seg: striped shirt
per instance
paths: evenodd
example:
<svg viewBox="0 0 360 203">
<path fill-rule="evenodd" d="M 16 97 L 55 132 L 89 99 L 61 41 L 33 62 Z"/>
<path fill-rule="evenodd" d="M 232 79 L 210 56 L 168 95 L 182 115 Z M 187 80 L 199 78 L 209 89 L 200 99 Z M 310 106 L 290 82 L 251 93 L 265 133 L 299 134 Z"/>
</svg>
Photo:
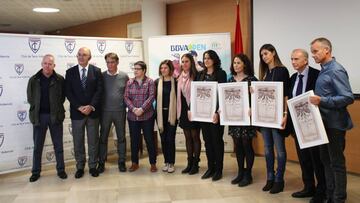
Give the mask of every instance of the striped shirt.
<svg viewBox="0 0 360 203">
<path fill-rule="evenodd" d="M 128 113 L 127 115 L 129 120 L 134 121 L 142 121 L 150 119 L 154 114 L 154 110 L 152 104 L 154 102 L 155 94 L 155 85 L 153 80 L 145 76 L 140 85 L 134 78 L 133 78 L 128 81 L 126 87 L 124 96 L 124 100 L 128 108 Z M 136 116 L 133 112 L 134 107 L 135 108 L 141 108 L 145 112 L 140 116 Z"/>
</svg>

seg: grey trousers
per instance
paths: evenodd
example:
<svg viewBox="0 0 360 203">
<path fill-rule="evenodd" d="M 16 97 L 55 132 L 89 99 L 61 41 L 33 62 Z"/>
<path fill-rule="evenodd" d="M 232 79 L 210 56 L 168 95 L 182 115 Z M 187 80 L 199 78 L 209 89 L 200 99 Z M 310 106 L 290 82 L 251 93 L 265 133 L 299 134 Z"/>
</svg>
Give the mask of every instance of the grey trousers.
<svg viewBox="0 0 360 203">
<path fill-rule="evenodd" d="M 99 146 L 99 163 L 104 164 L 107 159 L 108 143 L 108 138 L 112 123 L 114 124 L 116 132 L 117 138 L 117 143 L 118 159 L 118 163 L 127 161 L 126 160 L 126 144 L 125 133 L 126 111 L 104 111 L 102 112 L 101 121 L 100 139 Z"/>
<path fill-rule="evenodd" d="M 87 132 L 88 152 L 88 166 L 91 170 L 91 168 L 96 168 L 97 164 L 98 156 L 99 132 L 99 119 L 94 119 L 87 117 L 81 120 L 72 120 L 72 133 L 73 137 L 74 149 L 76 164 L 76 169 L 84 169 L 86 161 L 85 146 L 85 127 Z"/>
</svg>

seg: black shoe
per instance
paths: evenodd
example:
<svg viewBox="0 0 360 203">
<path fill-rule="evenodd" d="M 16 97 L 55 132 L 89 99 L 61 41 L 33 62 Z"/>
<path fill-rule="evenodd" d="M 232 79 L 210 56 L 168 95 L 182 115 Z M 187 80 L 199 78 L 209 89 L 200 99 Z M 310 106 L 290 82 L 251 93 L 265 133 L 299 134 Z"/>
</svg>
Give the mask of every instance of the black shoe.
<svg viewBox="0 0 360 203">
<path fill-rule="evenodd" d="M 40 178 L 40 174 L 32 174 L 30 178 L 29 179 L 30 182 L 34 182 L 38 180 Z"/>
<path fill-rule="evenodd" d="M 262 188 L 263 191 L 267 191 L 271 190 L 272 186 L 273 188 L 274 182 L 273 180 L 269 180 L 265 183 L 267 184 Z"/>
<path fill-rule="evenodd" d="M 237 178 L 236 176 L 231 182 L 231 184 L 236 185 L 234 184 L 239 184 L 240 182 L 243 178 L 243 172 L 238 172 Z"/>
<path fill-rule="evenodd" d="M 92 177 L 98 177 L 99 175 L 99 173 L 97 169 L 96 168 L 92 168 L 89 170 L 89 174 L 90 173 Z"/>
<path fill-rule="evenodd" d="M 184 173 L 189 173 L 191 169 L 193 162 L 193 157 L 188 157 L 188 162 L 186 168 L 181 171 L 181 173 L 186 174 Z"/>
<path fill-rule="evenodd" d="M 313 197 L 315 193 L 315 190 L 311 189 L 304 188 L 303 190 L 296 192 L 292 193 L 292 197 L 296 198 L 300 198 Z"/>
<path fill-rule="evenodd" d="M 324 195 L 321 195 L 315 194 L 310 200 L 309 202 L 312 203 L 323 203 L 327 201 L 325 201 L 326 199 Z"/>
<path fill-rule="evenodd" d="M 82 178 L 84 174 L 84 170 L 82 169 L 78 169 L 75 174 L 75 178 L 77 179 Z"/>
<path fill-rule="evenodd" d="M 126 168 L 125 162 L 120 162 L 118 166 L 120 172 L 126 172 L 127 169 Z"/>
<path fill-rule="evenodd" d="M 61 171 L 57 173 L 57 176 L 62 179 L 67 179 L 67 175 L 65 171 Z"/>
<path fill-rule="evenodd" d="M 199 163 L 200 159 L 198 158 L 194 158 L 193 161 L 193 163 L 189 172 L 189 175 L 193 175 L 198 173 L 199 171 Z"/>
<path fill-rule="evenodd" d="M 213 176 L 214 175 L 214 171 L 212 169 L 208 169 L 203 175 L 201 178 L 202 179 L 207 179 Z"/>
<path fill-rule="evenodd" d="M 274 184 L 270 191 L 271 194 L 276 194 L 282 192 L 284 188 L 284 181 L 280 181 L 282 182 L 274 182 Z"/>
<path fill-rule="evenodd" d="M 238 186 L 240 187 L 244 187 L 251 184 L 252 182 L 252 177 L 250 172 L 246 171 L 245 172 L 243 179 L 239 182 Z"/>
<path fill-rule="evenodd" d="M 212 181 L 217 181 L 221 179 L 222 177 L 222 172 L 221 171 L 217 171 L 217 173 L 216 171 L 212 177 Z"/>
<path fill-rule="evenodd" d="M 105 164 L 103 163 L 99 163 L 97 169 L 98 173 L 103 173 L 105 170 Z"/>
</svg>

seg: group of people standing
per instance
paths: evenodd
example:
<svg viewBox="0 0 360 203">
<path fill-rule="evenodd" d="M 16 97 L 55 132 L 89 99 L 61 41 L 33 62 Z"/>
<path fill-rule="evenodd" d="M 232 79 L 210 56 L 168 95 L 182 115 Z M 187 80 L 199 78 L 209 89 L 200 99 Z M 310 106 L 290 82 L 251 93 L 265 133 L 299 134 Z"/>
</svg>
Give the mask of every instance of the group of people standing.
<svg viewBox="0 0 360 203">
<path fill-rule="evenodd" d="M 107 71 L 102 72 L 99 68 L 88 63 L 92 55 L 88 48 L 80 48 L 77 55 L 78 65 L 67 70 L 65 79 L 54 71 L 55 63 L 54 55 L 45 55 L 42 61 L 42 70 L 29 79 L 28 90 L 28 101 L 30 105 L 30 119 L 34 126 L 34 150 L 32 174 L 30 178 L 30 183 L 40 179 L 41 165 L 41 157 L 46 131 L 50 129 L 56 157 L 58 176 L 63 179 L 67 178 L 64 165 L 62 135 L 62 123 L 65 117 L 63 104 L 66 95 L 70 103 L 70 109 L 76 166 L 75 178 L 81 178 L 84 174 L 86 159 L 84 139 L 86 129 L 88 145 L 88 161 L 89 173 L 94 177 L 105 171 L 105 164 L 107 157 L 107 142 L 111 124 L 115 125 L 117 137 L 118 159 L 119 172 L 126 172 L 125 120 L 127 116 L 129 126 L 131 147 L 131 160 L 130 173 L 139 169 L 139 146 L 143 135 L 147 146 L 151 172 L 157 172 L 154 133 L 154 122 L 156 121 L 161 140 L 162 151 L 164 156 L 164 165 L 161 170 L 170 173 L 175 172 L 175 137 L 177 124 L 183 129 L 186 142 L 187 166 L 180 172 L 191 175 L 199 173 L 200 152 L 201 148 L 200 131 L 202 131 L 206 152 L 207 170 L 200 178 L 216 181 L 222 178 L 224 153 L 224 126 L 220 125 L 219 118 L 221 114 L 217 107 L 213 114 L 211 123 L 193 121 L 190 111 L 191 81 L 214 81 L 219 83 L 232 82 L 248 82 L 251 95 L 251 81 L 279 81 L 283 83 L 284 98 L 282 129 L 248 126 L 229 126 L 229 133 L 235 142 L 238 173 L 231 183 L 243 187 L 253 183 L 252 170 L 254 162 L 254 152 L 252 141 L 258 129 L 263 136 L 267 178 L 263 190 L 275 194 L 283 191 L 286 160 L 285 137 L 289 134 L 295 135 L 286 104 L 288 99 L 313 89 L 316 94 L 309 99 L 312 104 L 319 106 L 330 144 L 304 149 L 300 149 L 296 136 L 294 136 L 304 184 L 304 189 L 291 195 L 296 198 L 312 197 L 311 202 L 344 202 L 346 198 L 346 171 L 344 154 L 346 130 L 352 129 L 352 123 L 346 108 L 354 100 L 346 71 L 331 55 L 332 47 L 330 41 L 325 38 L 317 38 L 311 42 L 311 51 L 316 63 L 321 64 L 321 72 L 308 66 L 308 53 L 303 49 L 295 49 L 291 54 L 291 61 L 296 72 L 290 77 L 288 69 L 283 65 L 274 46 L 270 44 L 264 44 L 260 49 L 259 79 L 255 77 L 253 65 L 245 54 L 234 55 L 230 69 L 232 75 L 228 80 L 226 73 L 221 67 L 221 61 L 216 51 L 208 50 L 203 53 L 203 70 L 197 70 L 192 53 L 185 53 L 181 58 L 181 70 L 177 78 L 173 78 L 174 66 L 170 60 L 163 60 L 159 66 L 159 78 L 154 81 L 146 75 L 147 67 L 143 61 L 135 62 L 133 69 L 135 78 L 129 78 L 126 73 L 118 70 L 119 57 L 114 53 L 106 54 Z M 277 170 L 274 170 L 275 161 L 274 148 L 276 148 Z"/>
</svg>

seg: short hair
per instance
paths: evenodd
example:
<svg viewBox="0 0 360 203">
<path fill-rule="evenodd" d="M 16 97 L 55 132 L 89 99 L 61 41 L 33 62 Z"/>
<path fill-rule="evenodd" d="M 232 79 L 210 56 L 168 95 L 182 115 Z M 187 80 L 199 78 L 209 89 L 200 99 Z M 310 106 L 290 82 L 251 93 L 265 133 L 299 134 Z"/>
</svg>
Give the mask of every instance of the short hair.
<svg viewBox="0 0 360 203">
<path fill-rule="evenodd" d="M 235 58 L 239 58 L 244 64 L 244 73 L 249 76 L 254 76 L 254 69 L 250 60 L 248 56 L 244 54 L 240 53 L 242 54 L 238 54 L 233 57 L 230 69 L 232 75 L 236 75 L 237 74 L 234 69 L 233 63 Z"/>
<path fill-rule="evenodd" d="M 42 61 L 46 58 L 51 57 L 53 62 L 55 63 L 55 59 L 54 55 L 50 54 L 47 54 L 43 56 Z"/>
<path fill-rule="evenodd" d="M 309 57 L 309 56 L 308 52 L 304 49 L 299 49 L 301 48 L 297 49 L 294 49 L 292 52 L 292 53 L 297 52 L 301 52 L 306 59 L 310 58 Z"/>
<path fill-rule="evenodd" d="M 159 76 L 161 76 L 161 66 L 165 64 L 169 67 L 170 73 L 169 72 L 170 76 L 172 76 L 174 69 L 174 68 L 173 64 L 171 60 L 165 59 L 167 60 L 162 61 L 159 66 Z"/>
<path fill-rule="evenodd" d="M 213 50 L 208 50 L 204 52 L 203 55 L 203 63 L 205 64 L 204 62 L 205 54 L 208 54 L 211 60 L 212 59 L 214 63 L 215 64 L 213 64 L 215 72 L 216 71 L 221 68 L 221 61 L 217 53 Z"/>
<path fill-rule="evenodd" d="M 143 61 L 138 61 L 134 63 L 134 67 L 135 65 L 139 65 L 144 72 L 146 73 L 147 67 L 146 63 Z"/>
<path fill-rule="evenodd" d="M 323 45 L 322 46 L 329 48 L 329 51 L 331 54 L 332 50 L 332 45 L 330 41 L 329 39 L 328 41 L 328 39 L 324 37 L 319 37 L 321 38 L 317 38 L 312 41 L 311 44 L 312 45 L 317 42 L 319 42 Z"/>
<path fill-rule="evenodd" d="M 104 58 L 105 58 L 106 61 L 108 58 L 113 59 L 117 62 L 119 62 L 119 58 L 117 54 L 112 52 L 108 53 L 107 53 Z"/>
<path fill-rule="evenodd" d="M 263 80 L 266 73 L 268 69 L 269 69 L 268 64 L 266 64 L 262 58 L 261 53 L 264 50 L 266 50 L 274 53 L 274 62 L 275 66 L 284 66 L 281 61 L 275 48 L 272 44 L 265 44 L 260 48 L 259 53 L 260 60 L 259 67 L 259 79 L 262 80 Z"/>
</svg>

